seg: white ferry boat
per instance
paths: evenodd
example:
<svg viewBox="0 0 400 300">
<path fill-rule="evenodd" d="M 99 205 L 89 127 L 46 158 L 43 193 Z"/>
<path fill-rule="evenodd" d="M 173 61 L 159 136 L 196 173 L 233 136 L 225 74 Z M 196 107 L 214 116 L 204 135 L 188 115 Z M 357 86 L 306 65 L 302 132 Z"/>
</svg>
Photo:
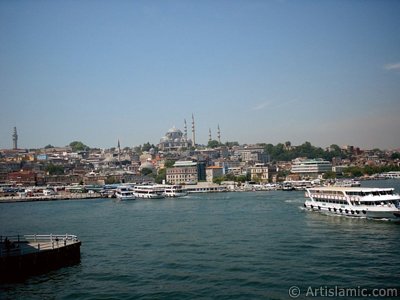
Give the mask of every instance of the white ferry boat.
<svg viewBox="0 0 400 300">
<path fill-rule="evenodd" d="M 356 217 L 361 217 L 373 219 L 385 219 L 393 221 L 400 221 L 400 195 L 395 193 L 393 188 L 374 188 L 352 187 L 320 187 L 316 188 L 311 188 L 307 189 L 306 194 L 307 199 L 304 204 L 304 207 L 311 210 L 334 214 Z"/>
<path fill-rule="evenodd" d="M 180 185 L 167 185 L 165 186 L 164 187 L 164 193 L 165 197 L 182 197 L 187 195 L 188 193 L 185 191 L 184 191 L 182 186 Z"/>
<path fill-rule="evenodd" d="M 138 186 L 134 186 L 134 194 L 136 198 L 153 199 L 160 199 L 165 197 L 164 194 L 164 190 L 158 186 L 154 185 L 142 185 Z"/>
<path fill-rule="evenodd" d="M 120 200 L 135 200 L 135 195 L 132 189 L 128 187 L 124 186 L 120 186 L 122 187 L 118 187 L 115 192 L 115 196 Z"/>
</svg>

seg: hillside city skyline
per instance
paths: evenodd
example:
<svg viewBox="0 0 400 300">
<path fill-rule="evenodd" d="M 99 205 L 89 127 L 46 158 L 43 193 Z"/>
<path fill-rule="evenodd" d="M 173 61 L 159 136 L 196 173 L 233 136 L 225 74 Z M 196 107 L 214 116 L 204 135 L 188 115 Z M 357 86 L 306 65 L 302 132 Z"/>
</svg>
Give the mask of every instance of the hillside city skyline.
<svg viewBox="0 0 400 300">
<path fill-rule="evenodd" d="M 21 147 L 38 148 L 48 144 L 61 146 L 77 139 L 95 147 L 105 148 L 115 145 L 118 138 L 126 147 L 149 142 L 156 144 L 165 132 L 174 125 L 183 131 L 183 120 L 190 122 L 192 112 L 196 120 L 197 143 L 206 145 L 210 127 L 214 136 L 219 124 L 223 141 L 237 141 L 244 144 L 292 142 L 295 146 L 306 141 L 325 148 L 331 144 L 354 145 L 366 149 L 380 148 L 387 149 L 399 148 L 400 108 L 400 1 L 293 1 L 289 0 L 249 1 L 126 1 L 118 2 L 66 1 L 0 1 L 0 102 L 0 149 L 9 148 L 13 126 L 18 128 Z"/>
<path fill-rule="evenodd" d="M 50 143 L 43 145 L 39 147 L 20 147 L 19 142 L 19 134 L 16 127 L 14 127 L 14 131 L 10 137 L 10 146 L 5 148 L 0 148 L 0 150 L 23 149 L 43 149 L 47 147 L 56 148 L 68 147 L 70 144 L 78 142 L 85 144 L 88 148 L 95 149 L 103 149 L 122 148 L 120 149 L 129 148 L 133 148 L 141 146 L 148 144 L 153 145 L 158 148 L 162 141 L 165 136 L 161 137 L 158 142 L 147 141 L 141 144 L 133 145 L 124 145 L 122 141 L 117 137 L 115 145 L 110 145 L 106 147 L 99 147 L 95 145 L 90 145 L 86 144 L 83 140 L 76 138 L 72 140 L 64 145 L 54 145 Z M 282 141 L 275 144 L 271 143 L 267 141 L 262 141 L 254 143 L 242 143 L 236 140 L 228 141 L 223 141 L 221 138 L 221 131 L 220 131 L 219 125 L 214 137 L 209 129 L 209 137 L 208 142 L 204 143 L 195 143 L 196 146 L 207 148 L 209 141 L 218 142 L 221 146 L 225 145 L 229 143 L 236 143 L 239 145 L 249 145 L 270 144 L 275 145 L 288 143 L 292 146 L 297 146 L 301 145 L 305 143 L 309 143 L 313 146 L 321 148 L 328 148 L 333 145 L 338 146 L 343 149 L 347 147 L 353 147 L 358 148 L 361 150 L 368 150 L 377 149 L 398 152 L 400 151 L 400 147 L 396 148 L 382 148 L 378 147 L 368 148 L 362 148 L 357 145 L 341 145 L 333 142 L 328 145 L 319 145 L 313 144 L 306 140 L 298 144 L 295 144 L 290 141 Z M 182 133 L 183 137 L 188 131 L 183 131 L 178 128 L 174 126 L 167 131 L 166 130 L 166 135 L 173 130 L 177 130 Z M 188 144 L 188 148 L 193 147 L 192 139 L 189 137 L 187 137 Z"/>
</svg>

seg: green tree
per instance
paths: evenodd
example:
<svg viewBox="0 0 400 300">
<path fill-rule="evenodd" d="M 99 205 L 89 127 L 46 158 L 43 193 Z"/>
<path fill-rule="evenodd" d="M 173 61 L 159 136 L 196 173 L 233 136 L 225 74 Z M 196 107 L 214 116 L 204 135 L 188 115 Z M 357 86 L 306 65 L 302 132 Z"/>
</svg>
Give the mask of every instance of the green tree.
<svg viewBox="0 0 400 300">
<path fill-rule="evenodd" d="M 174 166 L 175 162 L 176 161 L 170 160 L 166 160 L 164 164 L 165 168 L 172 168 Z"/>
<path fill-rule="evenodd" d="M 50 144 L 47 145 L 43 148 L 45 149 L 56 148 Z"/>
<path fill-rule="evenodd" d="M 327 172 L 323 175 L 324 179 L 335 179 L 336 177 L 336 173 L 332 171 L 329 171 Z"/>
<path fill-rule="evenodd" d="M 150 150 L 152 148 L 154 148 L 154 145 L 152 145 L 148 142 L 144 144 L 143 145 L 141 148 L 141 150 L 146 152 Z"/>
<path fill-rule="evenodd" d="M 351 166 L 353 167 L 349 167 L 344 170 L 344 174 L 347 176 L 352 177 L 359 177 L 363 175 L 363 169 L 359 167 L 355 166 Z"/>
<path fill-rule="evenodd" d="M 232 142 L 226 142 L 225 145 L 226 146 L 230 148 L 234 146 L 239 146 L 239 143 L 236 141 Z"/>
<path fill-rule="evenodd" d="M 224 178 L 222 177 L 215 177 L 217 178 L 213 178 L 213 183 L 215 183 L 220 185 L 223 180 L 224 182 Z"/>
<path fill-rule="evenodd" d="M 392 152 L 391 159 L 395 160 L 393 159 L 400 159 L 400 153 L 398 152 L 394 152 L 393 154 Z"/>
<path fill-rule="evenodd" d="M 152 169 L 147 168 L 143 168 L 141 171 L 141 173 L 143 176 L 147 176 L 148 175 L 153 174 L 153 173 Z"/>
<path fill-rule="evenodd" d="M 47 165 L 45 169 L 48 174 L 51 175 L 60 175 L 64 174 L 64 168 L 63 166 L 55 165 L 51 163 Z"/>
<path fill-rule="evenodd" d="M 221 144 L 217 141 L 215 140 L 211 140 L 209 141 L 207 146 L 210 148 L 215 148 L 219 146 Z"/>
<path fill-rule="evenodd" d="M 90 148 L 81 142 L 79 141 L 74 141 L 69 144 L 69 145 L 72 149 L 73 152 L 87 150 L 85 149 L 90 149 Z"/>
<path fill-rule="evenodd" d="M 166 168 L 161 168 L 163 169 L 160 169 L 155 179 L 156 183 L 160 184 L 164 181 L 162 180 L 166 180 Z"/>
</svg>

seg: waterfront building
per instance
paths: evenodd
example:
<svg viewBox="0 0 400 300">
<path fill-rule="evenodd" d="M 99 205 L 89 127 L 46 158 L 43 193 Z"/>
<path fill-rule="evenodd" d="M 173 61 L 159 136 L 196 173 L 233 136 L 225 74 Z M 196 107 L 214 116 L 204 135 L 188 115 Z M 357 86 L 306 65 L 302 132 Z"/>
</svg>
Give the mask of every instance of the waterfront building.
<svg viewBox="0 0 400 300">
<path fill-rule="evenodd" d="M 213 182 L 214 179 L 223 176 L 224 172 L 223 168 L 218 166 L 211 166 L 206 168 L 206 181 L 209 182 Z"/>
<path fill-rule="evenodd" d="M 194 184 L 198 182 L 197 164 L 196 162 L 188 161 L 178 161 L 174 164 L 173 168 L 168 168 L 166 172 L 166 180 L 168 183 L 175 184 Z"/>
<path fill-rule="evenodd" d="M 166 173 L 166 181 L 171 184 L 196 184 L 199 179 L 199 172 L 200 166 L 197 162 L 189 161 L 176 161 L 172 168 L 167 168 Z"/>
<path fill-rule="evenodd" d="M 326 161 L 322 159 L 310 159 L 298 158 L 292 161 L 291 173 L 298 174 L 303 176 L 316 177 L 320 174 L 332 171 L 332 164 L 328 161 Z"/>
<path fill-rule="evenodd" d="M 36 173 L 31 171 L 25 171 L 21 170 L 23 171 L 8 173 L 7 178 L 8 183 L 11 183 L 16 185 L 27 186 L 32 186 L 36 185 L 37 179 Z"/>
<path fill-rule="evenodd" d="M 266 153 L 264 148 L 256 145 L 251 145 L 253 146 L 247 146 L 243 148 L 237 149 L 235 149 L 235 155 L 241 158 L 242 161 L 246 162 L 250 162 L 267 163 L 269 160 L 269 155 Z"/>
<path fill-rule="evenodd" d="M 268 165 L 264 163 L 257 163 L 252 167 L 250 169 L 251 179 L 252 181 L 263 182 L 269 182 L 269 179 L 273 177 L 272 176 L 276 174 L 276 168 Z"/>
</svg>

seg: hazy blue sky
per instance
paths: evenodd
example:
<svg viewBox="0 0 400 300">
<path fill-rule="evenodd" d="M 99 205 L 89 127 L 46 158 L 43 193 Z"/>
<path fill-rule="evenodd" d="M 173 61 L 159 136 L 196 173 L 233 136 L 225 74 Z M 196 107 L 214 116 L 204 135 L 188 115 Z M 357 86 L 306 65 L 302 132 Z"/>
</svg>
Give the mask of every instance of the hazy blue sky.
<svg viewBox="0 0 400 300">
<path fill-rule="evenodd" d="M 198 143 L 207 143 L 209 127 L 215 139 L 217 124 L 221 129 L 222 141 L 238 141 L 242 143 L 274 143 L 289 141 L 297 145 L 307 141 L 319 146 L 351 144 L 365 148 L 400 148 L 400 1 L 319 1 L 274 1 L 270 0 L 214 1 L 20 1 L 2 0 L 0 6 L 0 148 L 12 148 L 11 136 L 14 125 L 19 129 L 19 147 L 63 146 L 76 139 L 92 147 L 113 147 L 119 138 L 122 147 L 142 144 L 148 141 L 155 144 L 174 125 L 182 130 L 185 117 L 190 128 L 191 114 L 195 114 Z"/>
</svg>

